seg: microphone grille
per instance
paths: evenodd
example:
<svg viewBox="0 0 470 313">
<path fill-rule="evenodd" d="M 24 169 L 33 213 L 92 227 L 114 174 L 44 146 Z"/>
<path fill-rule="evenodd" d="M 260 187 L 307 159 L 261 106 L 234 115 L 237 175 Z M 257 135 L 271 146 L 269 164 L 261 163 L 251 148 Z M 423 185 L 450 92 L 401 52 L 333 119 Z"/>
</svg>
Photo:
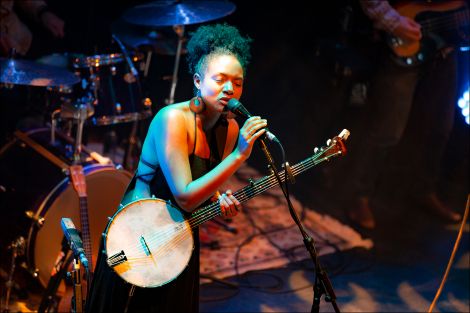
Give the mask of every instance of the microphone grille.
<svg viewBox="0 0 470 313">
<path fill-rule="evenodd" d="M 227 109 L 231 111 L 238 109 L 238 108 L 241 104 L 237 99 L 233 98 L 229 100 L 227 104 Z"/>
<path fill-rule="evenodd" d="M 248 111 L 242 104 L 240 101 L 234 98 L 233 98 L 229 100 L 227 104 L 227 109 L 232 112 L 239 116 L 241 116 L 245 118 L 247 118 L 251 117 L 251 115 Z"/>
</svg>

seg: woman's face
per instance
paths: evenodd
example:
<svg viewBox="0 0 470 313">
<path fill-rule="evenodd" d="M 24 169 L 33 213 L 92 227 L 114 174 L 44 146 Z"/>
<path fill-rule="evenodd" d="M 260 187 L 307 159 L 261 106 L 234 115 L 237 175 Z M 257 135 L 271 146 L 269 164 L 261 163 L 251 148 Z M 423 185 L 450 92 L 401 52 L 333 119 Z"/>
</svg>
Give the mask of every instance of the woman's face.
<svg viewBox="0 0 470 313">
<path fill-rule="evenodd" d="M 195 74 L 194 82 L 209 109 L 218 112 L 223 112 L 225 107 L 230 99 L 233 98 L 239 99 L 241 97 L 243 88 L 243 70 L 241 65 L 237 58 L 231 55 L 215 55 L 209 58 L 206 70 L 203 74 L 203 78 Z"/>
</svg>

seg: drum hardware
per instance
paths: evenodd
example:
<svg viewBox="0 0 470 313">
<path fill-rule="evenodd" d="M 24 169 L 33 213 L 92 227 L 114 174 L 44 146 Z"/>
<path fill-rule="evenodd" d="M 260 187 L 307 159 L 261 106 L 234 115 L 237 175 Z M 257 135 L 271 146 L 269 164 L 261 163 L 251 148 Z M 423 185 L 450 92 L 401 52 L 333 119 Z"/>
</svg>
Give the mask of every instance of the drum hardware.
<svg viewBox="0 0 470 313">
<path fill-rule="evenodd" d="M 177 80 L 177 76 L 179 67 L 180 59 L 184 37 L 184 25 L 174 25 L 173 28 L 178 37 L 178 42 L 176 55 L 175 60 L 171 86 L 169 96 L 165 101 L 166 104 L 170 104 L 174 103 L 174 96 L 176 88 Z"/>
<path fill-rule="evenodd" d="M 61 118 L 77 120 L 76 138 L 75 139 L 74 146 L 73 159 L 74 163 L 81 163 L 80 157 L 82 150 L 82 142 L 83 130 L 84 124 L 86 119 L 90 117 L 94 114 L 94 109 L 91 105 L 88 99 L 84 97 L 81 100 L 84 102 L 79 102 L 75 104 L 67 103 L 62 104 L 60 110 L 55 110 L 51 115 L 51 144 L 55 145 L 55 136 L 57 124 L 57 117 L 59 114 Z"/>
<path fill-rule="evenodd" d="M 146 76 L 147 78 L 149 69 L 152 56 L 152 51 L 148 51 L 147 54 L 146 60 L 142 69 L 142 66 L 141 69 L 143 70 L 144 76 L 145 78 Z"/>
<path fill-rule="evenodd" d="M 50 140 L 50 144 L 53 146 L 57 145 L 56 144 L 56 137 L 57 121 L 57 117 L 61 112 L 63 110 L 59 109 L 55 109 L 51 114 L 51 125 Z"/>
<path fill-rule="evenodd" d="M 131 73 L 129 73 L 125 74 L 125 78 L 126 82 L 131 83 L 136 81 L 136 77 L 138 77 L 138 72 L 134 66 L 133 62 L 131 61 L 129 56 L 125 47 L 120 40 L 115 34 L 112 34 L 112 37 L 118 44 L 128 65 L 130 70 L 131 70 Z"/>
<path fill-rule="evenodd" d="M 109 158 L 102 155 L 95 151 L 93 151 L 88 148 L 84 145 L 82 143 L 81 147 L 81 151 L 85 153 L 88 157 L 86 160 L 87 162 L 93 160 L 97 162 L 98 164 L 103 165 L 113 165 L 114 167 L 113 161 Z M 75 140 L 69 135 L 56 128 L 52 137 L 52 129 L 51 132 L 51 138 L 57 136 L 68 144 L 74 144 Z M 53 142 L 51 139 L 51 145 L 55 145 L 57 144 L 55 140 Z M 68 171 L 69 170 L 65 169 L 64 174 L 68 175 Z M 119 168 L 119 165 L 115 165 L 116 169 L 121 169 L 123 168 Z"/>
<path fill-rule="evenodd" d="M 142 61 L 144 57 L 142 53 L 128 53 L 124 46 L 117 36 L 114 36 L 114 40 L 120 47 L 122 53 L 105 54 L 83 57 L 76 57 L 73 61 L 73 66 L 82 78 L 81 93 L 87 93 L 95 110 L 94 116 L 89 120 L 90 124 L 96 126 L 111 125 L 120 123 L 131 122 L 135 120 L 145 119 L 152 116 L 151 107 L 145 105 L 146 101 L 141 98 L 142 92 L 139 79 L 139 74 L 132 62 Z"/>
<path fill-rule="evenodd" d="M 171 85 L 169 96 L 165 100 L 165 104 L 170 104 L 174 103 L 174 98 L 177 82 L 177 76 L 184 39 L 185 25 L 201 23 L 220 18 L 229 15 L 235 10 L 236 6 L 229 1 L 155 1 L 134 7 L 124 12 L 123 19 L 127 22 L 136 25 L 157 27 L 155 26 L 172 26 L 178 38 Z"/>
<path fill-rule="evenodd" d="M 31 138 L 25 133 L 21 131 L 18 130 L 14 132 L 15 137 L 22 141 L 21 145 L 23 148 L 30 147 L 45 158 L 63 170 L 68 168 L 68 165 L 63 161 L 59 158 L 57 157 L 34 140 Z"/>
<path fill-rule="evenodd" d="M 34 221 L 38 227 L 42 227 L 44 225 L 45 219 L 44 217 L 40 217 L 36 216 L 34 212 L 29 210 L 27 211 L 25 211 L 25 215 L 30 219 Z"/>
<path fill-rule="evenodd" d="M 125 168 L 132 171 L 136 170 L 138 163 L 138 156 L 135 155 L 135 152 L 141 150 L 141 144 L 140 140 L 137 135 L 137 127 L 138 121 L 134 121 L 133 123 L 131 132 L 128 139 L 129 141 L 127 147 L 126 151 L 125 149 L 124 162 Z"/>
<path fill-rule="evenodd" d="M 33 276 L 38 278 L 39 283 L 45 287 L 50 279 L 51 270 L 56 261 L 57 254 L 61 248 L 62 235 L 59 221 L 61 216 L 70 216 L 75 219 L 79 219 L 78 208 L 78 201 L 67 176 L 65 172 L 73 161 L 65 156 L 64 147 L 75 140 L 71 137 L 65 136 L 61 131 L 56 130 L 56 145 L 50 145 L 50 128 L 33 129 L 26 133 L 18 131 L 14 133 L 15 137 L 0 149 L 0 185 L 4 186 L 5 190 L 2 194 L 0 206 L 4 215 L 0 222 L 0 236 L 5 242 L 9 242 L 19 235 L 23 235 L 26 240 L 25 262 L 19 266 L 23 268 Z M 109 164 L 105 165 L 97 161 L 105 158 L 94 153 L 82 145 L 82 157 L 86 181 L 89 188 L 89 195 L 90 223 L 92 243 L 99 241 L 99 237 L 107 222 L 106 217 L 111 215 L 119 205 L 120 199 L 131 179 L 132 174 Z M 96 258 L 98 248 L 97 244 L 92 247 L 92 252 Z M 25 211 L 31 211 L 26 216 Z M 11 224 L 11 220 L 18 221 Z M 33 217 L 33 222 L 28 216 Z"/>
<path fill-rule="evenodd" d="M 75 104 L 72 104 L 68 102 L 62 104 L 60 109 L 58 113 L 60 113 L 60 117 L 66 119 L 70 119 L 79 120 L 85 117 L 85 119 L 91 117 L 94 113 L 94 109 L 90 102 L 91 98 L 88 99 L 82 98 L 81 101 Z M 53 112 L 55 117 L 57 114 Z M 83 111 L 86 110 L 86 112 Z"/>
<path fill-rule="evenodd" d="M 78 114 L 73 117 L 77 120 L 77 129 L 76 134 L 75 147 L 73 156 L 73 160 L 75 164 L 81 164 L 82 160 L 80 159 L 82 146 L 82 142 L 83 128 L 85 121 L 88 117 L 88 113 L 90 112 L 89 107 L 86 103 L 84 104 L 79 104 L 77 111 Z"/>
<path fill-rule="evenodd" d="M 11 290 L 15 283 L 13 277 L 16 267 L 16 261 L 17 257 L 24 255 L 25 251 L 25 241 L 24 237 L 20 236 L 13 241 L 8 248 L 12 251 L 12 256 L 11 261 L 10 272 L 8 276 L 8 279 L 5 285 L 6 285 L 5 307 L 3 312 L 9 312 L 9 305 Z"/>
</svg>

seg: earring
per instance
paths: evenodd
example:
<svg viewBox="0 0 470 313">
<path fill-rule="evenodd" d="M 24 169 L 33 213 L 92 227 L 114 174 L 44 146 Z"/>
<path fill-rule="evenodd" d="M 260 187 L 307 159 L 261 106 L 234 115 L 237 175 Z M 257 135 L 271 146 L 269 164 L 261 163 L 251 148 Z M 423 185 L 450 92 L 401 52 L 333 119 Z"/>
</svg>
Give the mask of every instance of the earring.
<svg viewBox="0 0 470 313">
<path fill-rule="evenodd" d="M 189 103 L 190 109 L 191 111 L 197 114 L 202 112 L 206 109 L 205 104 L 200 94 L 200 91 L 198 90 L 196 97 L 195 97 L 190 100 L 190 105 Z"/>
</svg>

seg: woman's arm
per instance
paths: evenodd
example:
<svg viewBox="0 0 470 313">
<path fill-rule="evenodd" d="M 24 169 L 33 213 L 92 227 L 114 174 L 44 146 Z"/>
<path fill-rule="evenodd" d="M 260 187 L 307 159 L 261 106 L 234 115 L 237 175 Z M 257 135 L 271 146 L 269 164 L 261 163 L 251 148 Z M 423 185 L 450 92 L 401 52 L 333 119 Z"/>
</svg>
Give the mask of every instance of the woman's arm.
<svg viewBox="0 0 470 313">
<path fill-rule="evenodd" d="M 153 149 L 155 149 L 160 166 L 177 203 L 182 209 L 189 212 L 196 208 L 213 195 L 218 189 L 230 176 L 234 174 L 241 164 L 249 157 L 255 140 L 264 133 L 263 127 L 266 127 L 266 121 L 256 117 L 248 119 L 238 134 L 239 145 L 218 165 L 212 170 L 198 179 L 192 180 L 191 171 L 188 156 L 187 133 L 186 127 L 181 127 L 186 124 L 183 112 L 168 107 L 161 110 L 156 116 L 150 127 L 151 145 Z M 234 143 L 233 132 L 226 141 Z"/>
</svg>

